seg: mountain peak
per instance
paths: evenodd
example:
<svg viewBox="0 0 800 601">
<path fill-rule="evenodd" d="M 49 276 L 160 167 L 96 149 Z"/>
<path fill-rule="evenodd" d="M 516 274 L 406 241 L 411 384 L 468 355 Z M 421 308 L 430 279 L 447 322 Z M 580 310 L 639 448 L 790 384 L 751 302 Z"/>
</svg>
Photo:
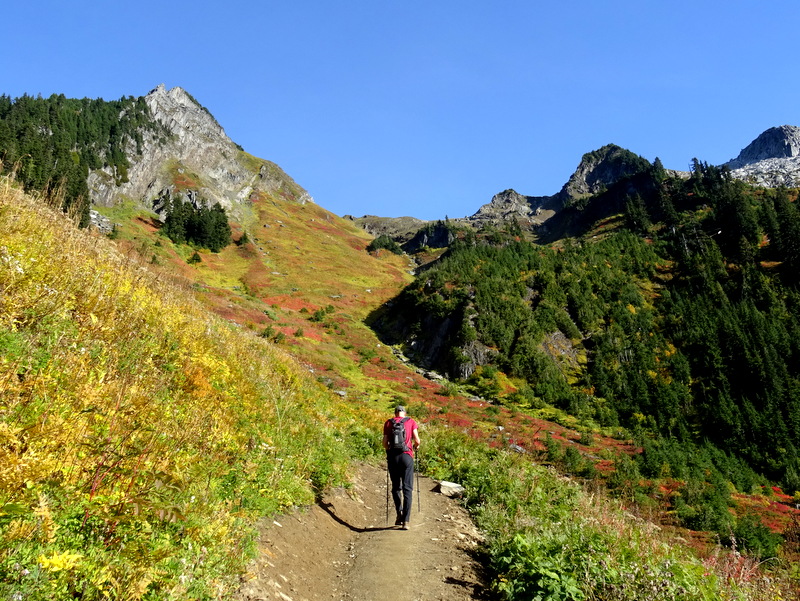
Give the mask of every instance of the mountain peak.
<svg viewBox="0 0 800 601">
<path fill-rule="evenodd" d="M 766 130 L 739 153 L 738 157 L 724 164 L 731 169 L 732 176 L 753 184 L 768 187 L 800 187 L 800 126 L 784 125 Z"/>
<path fill-rule="evenodd" d="M 468 220 L 476 224 L 489 223 L 498 223 L 513 219 L 534 224 L 540 224 L 554 213 L 552 202 L 553 197 L 536 197 L 522 195 L 512 189 L 508 189 L 494 195 L 490 202 L 480 207 Z"/>
<path fill-rule="evenodd" d="M 199 136 L 213 143 L 228 146 L 234 145 L 211 113 L 181 87 L 166 88 L 164 84 L 160 84 L 145 96 L 145 100 L 154 118 L 181 139 Z"/>
<path fill-rule="evenodd" d="M 609 144 L 594 151 L 584 154 L 578 167 L 557 196 L 563 200 L 571 198 L 578 198 L 598 193 L 608 186 L 627 176 L 633 175 L 650 166 L 649 161 L 625 149 L 614 144 Z"/>
<path fill-rule="evenodd" d="M 741 151 L 739 155 L 725 164 L 732 169 L 735 169 L 764 160 L 790 158 L 800 156 L 800 127 L 789 125 L 769 128 L 761 134 L 757 138 Z"/>
</svg>

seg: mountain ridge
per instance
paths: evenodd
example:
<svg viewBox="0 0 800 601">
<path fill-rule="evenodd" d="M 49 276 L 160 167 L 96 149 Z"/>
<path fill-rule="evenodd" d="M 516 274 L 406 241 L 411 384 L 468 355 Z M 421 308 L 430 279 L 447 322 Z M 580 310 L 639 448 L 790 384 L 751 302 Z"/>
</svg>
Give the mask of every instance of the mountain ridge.
<svg viewBox="0 0 800 601">
<path fill-rule="evenodd" d="M 529 228 L 537 229 L 572 201 L 597 193 L 642 169 L 649 161 L 612 143 L 584 154 L 576 169 L 558 193 L 547 196 L 526 196 L 512 189 L 507 189 L 494 195 L 490 201 L 482 206 L 471 216 L 453 219 L 453 221 L 478 227 L 488 224 L 496 225 L 512 219 Z M 722 165 L 730 169 L 733 177 L 753 184 L 771 188 L 800 186 L 800 127 L 785 125 L 768 129 L 742 150 L 738 156 Z M 401 242 L 405 239 L 394 229 L 391 218 L 369 216 L 371 230 L 394 236 Z M 664 173 L 670 177 L 688 178 L 691 173 L 665 168 Z M 350 218 L 361 225 L 365 218 Z"/>
</svg>

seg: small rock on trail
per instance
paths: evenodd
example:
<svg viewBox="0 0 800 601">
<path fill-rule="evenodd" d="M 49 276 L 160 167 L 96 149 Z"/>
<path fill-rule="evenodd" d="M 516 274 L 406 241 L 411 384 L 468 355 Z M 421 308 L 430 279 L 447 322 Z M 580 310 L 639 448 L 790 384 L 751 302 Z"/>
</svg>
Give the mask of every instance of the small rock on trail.
<svg viewBox="0 0 800 601">
<path fill-rule="evenodd" d="M 465 510 L 454 500 L 437 493 L 435 481 L 419 477 L 420 499 L 415 498 L 409 530 L 404 531 L 394 526 L 394 509 L 390 499 L 389 523 L 386 518 L 386 469 L 382 466 L 360 464 L 350 489 L 334 489 L 315 506 L 265 522 L 260 529 L 257 558 L 253 561 L 235 597 L 237 601 L 275 600 L 288 601 L 460 601 L 491 599 L 483 580 L 482 569 L 475 556 L 481 537 Z"/>
</svg>

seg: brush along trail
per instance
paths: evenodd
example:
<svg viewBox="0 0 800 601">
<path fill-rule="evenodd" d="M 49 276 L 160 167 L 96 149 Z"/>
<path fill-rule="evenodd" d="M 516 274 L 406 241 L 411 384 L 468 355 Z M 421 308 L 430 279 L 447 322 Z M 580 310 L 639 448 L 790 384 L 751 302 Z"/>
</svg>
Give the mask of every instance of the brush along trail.
<svg viewBox="0 0 800 601">
<path fill-rule="evenodd" d="M 271 600 L 292 601 L 377 601 L 390 598 L 394 601 L 452 601 L 489 599 L 475 552 L 481 538 L 465 510 L 455 501 L 436 492 L 436 482 L 420 476 L 421 511 L 416 497 L 408 531 L 394 527 L 394 509 L 390 499 L 389 523 L 386 519 L 386 472 L 383 466 L 359 465 L 350 489 L 332 489 L 316 506 L 268 521 L 261 527 L 258 542 L 258 556 L 252 563 L 235 598 L 239 601 Z"/>
</svg>

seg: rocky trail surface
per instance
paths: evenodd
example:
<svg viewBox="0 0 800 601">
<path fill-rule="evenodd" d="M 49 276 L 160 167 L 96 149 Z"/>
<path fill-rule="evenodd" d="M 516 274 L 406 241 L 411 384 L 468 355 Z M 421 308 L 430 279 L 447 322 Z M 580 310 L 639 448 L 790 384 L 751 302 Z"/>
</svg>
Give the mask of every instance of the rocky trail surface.
<svg viewBox="0 0 800 601">
<path fill-rule="evenodd" d="M 390 508 L 390 522 L 386 518 L 386 472 L 384 468 L 360 464 L 351 488 L 332 490 L 316 506 L 271 520 L 262 526 L 258 541 L 258 555 L 252 564 L 236 597 L 237 601 L 275 600 L 286 601 L 436 601 L 490 600 L 482 575 L 482 568 L 476 555 L 480 535 L 464 509 L 456 501 L 437 492 L 437 482 L 420 476 L 421 497 L 419 505 L 416 497 L 409 529 L 404 531 L 394 526 L 394 508 Z"/>
</svg>

